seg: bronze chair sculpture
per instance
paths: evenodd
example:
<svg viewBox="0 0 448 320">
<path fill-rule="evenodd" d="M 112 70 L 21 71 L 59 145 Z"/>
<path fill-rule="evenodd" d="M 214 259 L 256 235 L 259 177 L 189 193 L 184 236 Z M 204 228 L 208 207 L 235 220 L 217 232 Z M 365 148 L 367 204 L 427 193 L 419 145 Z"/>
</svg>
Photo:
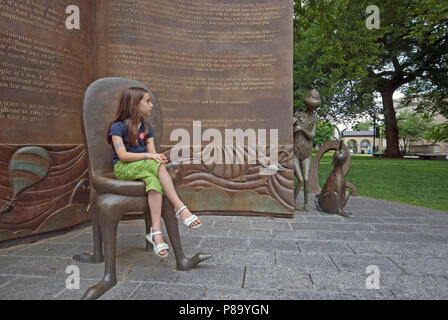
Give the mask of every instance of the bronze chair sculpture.
<svg viewBox="0 0 448 320">
<path fill-rule="evenodd" d="M 103 244 L 104 246 L 105 274 L 101 281 L 87 290 L 81 299 L 96 299 L 106 292 L 117 283 L 116 274 L 116 240 L 118 224 L 125 213 L 134 212 L 144 212 L 146 231 L 148 234 L 151 226 L 150 212 L 144 181 L 123 181 L 115 179 L 113 174 L 112 149 L 105 139 L 107 125 L 116 110 L 120 93 L 126 88 L 134 86 L 145 88 L 150 94 L 154 107 L 149 120 L 154 130 L 156 148 L 159 148 L 161 138 L 162 120 L 160 107 L 154 95 L 148 88 L 138 81 L 121 78 L 103 78 L 92 83 L 87 90 L 84 99 L 82 114 L 83 133 L 85 146 L 88 155 L 90 186 L 90 203 L 88 209 L 92 217 L 93 241 L 93 255 L 85 253 L 73 257 L 75 261 L 90 263 L 98 263 L 103 261 Z M 178 222 L 174 214 L 174 209 L 171 203 L 164 196 L 162 215 L 176 259 L 177 269 L 185 271 L 191 269 L 201 262 L 211 257 L 210 253 L 198 253 L 190 258 L 185 257 L 182 247 L 178 227 Z M 167 168 L 176 187 L 175 165 L 169 164 Z M 146 251 L 151 250 L 148 242 L 146 242 Z"/>
</svg>

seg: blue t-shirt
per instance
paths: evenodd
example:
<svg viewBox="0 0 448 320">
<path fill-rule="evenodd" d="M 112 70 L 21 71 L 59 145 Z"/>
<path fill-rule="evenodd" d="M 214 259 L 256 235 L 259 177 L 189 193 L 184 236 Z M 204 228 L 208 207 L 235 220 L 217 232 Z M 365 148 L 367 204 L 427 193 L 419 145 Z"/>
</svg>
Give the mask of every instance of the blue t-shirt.
<svg viewBox="0 0 448 320">
<path fill-rule="evenodd" d="M 145 130 L 144 126 L 143 121 L 139 124 L 138 132 L 137 145 L 132 148 L 129 144 L 127 127 L 125 121 L 119 121 L 112 124 L 109 134 L 109 136 L 115 135 L 121 137 L 125 146 L 126 150 L 129 152 L 138 153 L 142 153 L 147 152 L 146 147 L 146 139 L 154 137 L 153 129 L 149 123 L 146 123 L 148 127 L 149 131 L 147 136 L 145 136 L 144 131 Z M 116 152 L 113 143 L 112 146 L 114 154 L 113 159 L 113 166 L 120 160 Z"/>
</svg>

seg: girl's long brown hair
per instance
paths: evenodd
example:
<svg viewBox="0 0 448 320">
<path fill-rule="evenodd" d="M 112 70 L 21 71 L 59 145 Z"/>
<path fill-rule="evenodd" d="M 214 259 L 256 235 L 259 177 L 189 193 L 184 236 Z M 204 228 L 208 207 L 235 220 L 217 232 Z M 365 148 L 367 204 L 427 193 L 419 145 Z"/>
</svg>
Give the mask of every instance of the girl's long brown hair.
<svg viewBox="0 0 448 320">
<path fill-rule="evenodd" d="M 128 141 L 130 146 L 137 146 L 138 131 L 138 127 L 141 121 L 142 121 L 142 117 L 139 113 L 137 107 L 139 103 L 143 98 L 145 93 L 148 91 L 139 87 L 131 87 L 124 90 L 120 96 L 119 105 L 116 113 L 113 119 L 110 123 L 108 127 L 106 132 L 108 144 L 112 144 L 112 138 L 109 134 L 112 124 L 119 121 L 124 121 L 127 127 L 128 133 Z M 146 121 L 144 121 L 145 132 L 145 136 L 149 133 L 149 129 L 147 126 Z"/>
</svg>

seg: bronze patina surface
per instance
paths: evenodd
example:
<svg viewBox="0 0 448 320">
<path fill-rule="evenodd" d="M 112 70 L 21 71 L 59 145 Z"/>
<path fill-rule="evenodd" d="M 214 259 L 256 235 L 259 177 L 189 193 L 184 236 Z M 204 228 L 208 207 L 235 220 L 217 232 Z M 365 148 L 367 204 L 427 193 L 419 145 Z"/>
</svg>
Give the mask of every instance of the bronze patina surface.
<svg viewBox="0 0 448 320">
<path fill-rule="evenodd" d="M 208 165 L 201 161 L 183 169 L 184 192 L 195 199 L 194 211 L 215 211 L 216 203 L 223 204 L 218 210 L 232 211 L 238 214 L 243 211 L 263 212 L 275 215 L 291 216 L 294 211 L 293 187 L 292 124 L 293 89 L 292 84 L 292 17 L 293 1 L 277 0 L 252 0 L 230 1 L 217 0 L 199 1 L 168 0 L 152 1 L 140 1 L 136 8 L 135 1 L 123 0 L 101 1 L 97 1 L 98 44 L 97 51 L 98 77 L 113 76 L 135 79 L 149 86 L 157 96 L 162 106 L 164 122 L 162 145 L 162 151 L 169 155 L 171 148 L 178 143 L 178 138 L 169 139 L 174 129 L 184 129 L 191 135 L 188 143 L 201 150 L 210 142 L 201 140 L 202 132 L 211 128 L 218 130 L 224 140 L 226 129 L 254 129 L 259 139 L 258 129 L 266 130 L 266 144 L 278 144 L 280 163 L 285 169 L 270 176 L 259 175 L 262 166 L 257 158 L 256 164 L 241 164 L 231 163 Z M 193 124 L 195 120 L 201 122 L 201 132 L 194 138 Z M 211 199 L 203 196 L 203 189 L 214 189 L 215 198 Z M 271 142 L 269 135 L 271 129 L 278 130 L 278 142 Z M 246 199 L 237 205 L 230 203 L 229 199 L 238 199 L 244 194 Z M 257 140 L 250 148 L 255 152 L 261 140 Z M 249 152 L 246 141 L 245 159 Z M 224 145 L 218 152 L 225 153 Z"/>
<path fill-rule="evenodd" d="M 292 112 L 292 33 L 293 1 L 278 0 L 200 1 L 172 0 L 79 0 L 67 1 L 43 0 L 37 1 L 15 0 L 0 2 L 0 186 L 0 209 L 8 203 L 14 191 L 7 172 L 12 155 L 23 146 L 38 146 L 48 151 L 53 162 L 46 178 L 17 197 L 14 209 L 0 216 L 0 241 L 61 229 L 89 220 L 85 210 L 86 197 L 81 194 L 88 176 L 86 154 L 83 145 L 80 116 L 85 89 L 96 79 L 113 76 L 136 79 L 149 86 L 158 97 L 163 108 L 164 126 L 160 133 L 163 137 L 160 150 L 167 153 L 178 141 L 171 141 L 170 136 L 174 129 L 185 128 L 191 135 L 190 144 L 204 148 L 210 141 L 193 141 L 193 120 L 201 121 L 202 132 L 211 128 L 218 130 L 224 139 L 226 129 L 256 130 L 258 140 L 244 149 L 244 159 L 260 145 L 267 144 L 267 157 L 270 143 L 278 145 L 280 165 L 285 169 L 269 176 L 259 174 L 263 167 L 257 159 L 256 163 L 231 163 L 212 165 L 200 162 L 181 169 L 182 185 L 180 196 L 195 200 L 193 210 L 206 212 L 244 214 L 248 212 L 290 217 L 294 211 L 293 187 Z M 70 5 L 80 7 L 80 30 L 66 29 L 66 7 Z M 278 131 L 278 142 L 271 142 L 270 129 Z M 205 189 L 211 190 L 215 198 L 211 200 Z"/>
<path fill-rule="evenodd" d="M 94 56 L 92 50 L 94 46 L 94 1 L 86 0 L 62 1 L 37 1 L 16 0 L 0 2 L 0 185 L 0 208 L 4 208 L 14 197 L 14 207 L 0 216 L 0 241 L 35 235 L 75 226 L 90 219 L 86 211 L 88 199 L 85 186 L 87 175 L 87 166 L 86 155 L 83 147 L 80 117 L 84 91 L 94 79 Z M 17 179 L 25 179 L 33 182 L 35 178 L 27 171 L 9 171 L 14 162 L 22 165 L 31 159 L 31 155 L 20 154 L 20 159 L 14 159 L 13 155 L 22 148 L 39 146 L 48 152 L 51 162 L 47 175 L 40 181 L 20 193 L 16 194 Z M 82 13 L 80 30 L 68 30 L 64 24 L 67 18 L 66 9 L 67 5 L 77 5 Z M 37 159 L 36 168 L 45 166 L 41 160 Z"/>
<path fill-rule="evenodd" d="M 162 126 L 161 110 L 158 101 L 151 91 L 141 83 L 130 79 L 114 78 L 106 78 L 95 81 L 88 89 L 85 96 L 83 108 L 83 133 L 89 161 L 90 191 L 90 212 L 92 216 L 93 240 L 93 256 L 86 253 L 72 257 L 79 262 L 97 263 L 103 261 L 103 245 L 104 249 L 105 273 L 103 279 L 96 285 L 88 289 L 82 299 L 97 299 L 117 283 L 115 262 L 116 256 L 117 226 L 124 214 L 128 212 L 144 212 L 146 232 L 148 234 L 152 225 L 148 199 L 143 181 L 128 181 L 118 180 L 114 178 L 112 160 L 113 152 L 111 146 L 104 142 L 108 125 L 117 109 L 119 96 L 123 90 L 129 87 L 140 87 L 146 89 L 150 94 L 154 108 L 148 120 L 154 128 L 156 149 L 158 148 L 161 138 L 160 133 Z M 178 222 L 174 214 L 174 209 L 169 200 L 164 196 L 162 214 L 175 255 L 178 270 L 189 270 L 201 262 L 211 257 L 210 253 L 198 253 L 190 258 L 185 257 L 179 235 Z M 178 185 L 175 172 L 176 168 L 171 164 L 171 174 L 175 187 Z M 150 250 L 146 241 L 146 251 Z"/>
<path fill-rule="evenodd" d="M 293 121 L 294 153 L 294 171 L 298 181 L 297 185 L 294 190 L 294 199 L 297 199 L 300 189 L 303 183 L 304 195 L 304 200 L 303 211 L 309 211 L 308 205 L 309 183 L 309 175 L 312 157 L 313 144 L 312 142 L 316 133 L 317 127 L 317 119 L 312 112 L 322 104 L 318 90 L 312 89 L 304 100 L 306 108 L 305 112 L 295 112 Z M 301 210 L 297 205 L 296 209 Z"/>
</svg>

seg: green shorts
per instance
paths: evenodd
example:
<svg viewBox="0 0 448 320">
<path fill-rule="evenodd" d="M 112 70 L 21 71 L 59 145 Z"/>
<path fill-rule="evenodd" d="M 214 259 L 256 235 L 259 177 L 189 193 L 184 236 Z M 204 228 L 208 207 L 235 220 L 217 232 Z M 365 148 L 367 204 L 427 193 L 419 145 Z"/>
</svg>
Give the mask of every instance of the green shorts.
<svg viewBox="0 0 448 320">
<path fill-rule="evenodd" d="M 154 190 L 162 195 L 165 195 L 161 184 L 158 175 L 158 171 L 159 167 L 162 162 L 151 159 L 129 162 L 123 162 L 119 161 L 115 164 L 114 169 L 114 175 L 116 179 L 121 180 L 139 180 L 144 181 L 146 188 L 146 193 L 150 190 Z"/>
</svg>

